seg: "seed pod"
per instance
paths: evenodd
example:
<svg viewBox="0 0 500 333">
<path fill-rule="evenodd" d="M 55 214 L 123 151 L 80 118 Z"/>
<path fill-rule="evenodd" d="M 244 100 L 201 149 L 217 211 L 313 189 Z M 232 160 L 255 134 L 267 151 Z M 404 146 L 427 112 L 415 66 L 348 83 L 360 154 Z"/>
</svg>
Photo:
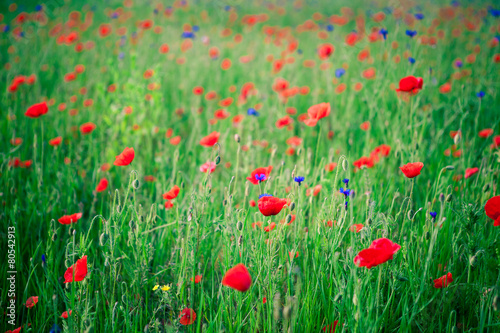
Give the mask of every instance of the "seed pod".
<svg viewBox="0 0 500 333">
<path fill-rule="evenodd" d="M 243 228 L 243 223 L 240 221 L 238 221 L 237 224 L 237 228 L 240 232 Z"/>
<path fill-rule="evenodd" d="M 234 140 L 238 143 L 240 143 L 241 139 L 239 135 L 237 134 L 234 135 Z"/>
<path fill-rule="evenodd" d="M 216 156 L 216 160 L 215 161 L 216 165 L 219 165 L 221 160 L 220 156 L 218 156 L 220 155 Z"/>
<path fill-rule="evenodd" d="M 449 194 L 446 198 L 446 202 L 448 202 L 448 203 L 452 201 L 453 197 L 452 194 Z"/>
</svg>

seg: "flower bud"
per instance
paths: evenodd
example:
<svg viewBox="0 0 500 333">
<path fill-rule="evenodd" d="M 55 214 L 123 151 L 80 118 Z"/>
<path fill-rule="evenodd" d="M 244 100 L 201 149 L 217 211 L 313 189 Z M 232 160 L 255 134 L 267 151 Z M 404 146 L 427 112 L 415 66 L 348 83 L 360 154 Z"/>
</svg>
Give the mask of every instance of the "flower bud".
<svg viewBox="0 0 500 333">
<path fill-rule="evenodd" d="M 241 139 L 239 135 L 237 134 L 234 135 L 234 140 L 238 143 L 240 143 Z"/>
</svg>

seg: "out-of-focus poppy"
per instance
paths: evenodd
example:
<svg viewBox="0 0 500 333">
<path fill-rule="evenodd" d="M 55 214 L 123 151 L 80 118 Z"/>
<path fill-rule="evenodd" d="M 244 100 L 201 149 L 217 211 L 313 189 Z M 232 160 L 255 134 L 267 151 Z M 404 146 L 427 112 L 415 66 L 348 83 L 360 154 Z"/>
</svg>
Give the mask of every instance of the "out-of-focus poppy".
<svg viewBox="0 0 500 333">
<path fill-rule="evenodd" d="M 453 273 L 447 273 L 447 274 L 439 278 L 434 280 L 434 287 L 439 289 L 444 288 L 446 288 L 452 281 L 453 283 L 452 274 Z"/>
<path fill-rule="evenodd" d="M 163 194 L 163 199 L 169 200 L 174 199 L 177 197 L 180 191 L 180 188 L 176 185 L 174 185 L 169 191 Z"/>
<path fill-rule="evenodd" d="M 116 156 L 115 160 L 113 164 L 116 166 L 126 166 L 130 164 L 133 160 L 135 156 L 135 153 L 134 148 L 132 148 L 127 147 L 123 150 L 124 151 L 117 156 Z"/>
<path fill-rule="evenodd" d="M 48 107 L 46 102 L 40 102 L 42 103 L 35 104 L 29 107 L 25 113 L 25 116 L 32 118 L 37 118 L 47 113 L 48 113 Z"/>
<path fill-rule="evenodd" d="M 212 133 L 206 136 L 200 140 L 200 145 L 204 146 L 205 147 L 211 147 L 215 145 L 218 141 L 220 136 L 220 133 L 218 132 L 212 132 Z"/>
<path fill-rule="evenodd" d="M 240 263 L 235 266 L 227 271 L 224 276 L 222 282 L 223 285 L 239 291 L 243 292 L 247 291 L 250 287 L 252 283 L 252 279 L 247 269 L 244 265 Z"/>
<path fill-rule="evenodd" d="M 39 298 L 38 296 L 32 296 L 28 298 L 26 302 L 26 307 L 30 309 L 34 307 L 38 302 Z"/>
<path fill-rule="evenodd" d="M 96 188 L 96 192 L 102 192 L 106 190 L 108 185 L 108 180 L 106 178 L 102 178 L 99 182 Z"/>
<path fill-rule="evenodd" d="M 76 282 L 82 281 L 86 276 L 88 272 L 87 260 L 87 256 L 86 255 L 79 259 L 77 260 L 76 264 L 73 265 L 69 267 L 66 271 L 64 275 L 65 281 L 64 280 L 65 283 Z"/>
<path fill-rule="evenodd" d="M 464 178 L 467 179 L 469 178 L 475 174 L 479 171 L 479 168 L 475 167 L 476 168 L 468 168 L 466 169 Z"/>
<path fill-rule="evenodd" d="M 485 211 L 486 215 L 490 218 L 494 220 L 494 226 L 500 226 L 500 196 L 496 196 L 491 198 L 486 202 L 484 209 L 485 209 Z"/>
<path fill-rule="evenodd" d="M 58 219 L 58 222 L 62 223 L 60 224 L 68 225 L 72 223 L 76 223 L 82 217 L 82 213 L 74 213 L 76 214 L 66 215 L 65 215 Z"/>
<path fill-rule="evenodd" d="M 354 258 L 354 262 L 357 266 L 370 268 L 374 267 L 393 259 L 393 255 L 398 252 L 401 246 L 397 244 L 386 238 L 379 238 L 381 239 L 374 240 L 368 249 L 365 249 L 359 252 L 357 256 Z"/>
</svg>

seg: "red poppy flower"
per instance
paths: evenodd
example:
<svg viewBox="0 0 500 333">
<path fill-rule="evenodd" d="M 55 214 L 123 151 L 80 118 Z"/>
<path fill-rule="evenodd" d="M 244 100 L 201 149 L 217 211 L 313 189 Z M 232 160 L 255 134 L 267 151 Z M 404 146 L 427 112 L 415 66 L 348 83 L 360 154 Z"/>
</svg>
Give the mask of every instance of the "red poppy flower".
<svg viewBox="0 0 500 333">
<path fill-rule="evenodd" d="M 354 258 L 354 262 L 357 266 L 370 268 L 374 267 L 393 259 L 393 255 L 402 247 L 397 244 L 386 238 L 379 238 L 381 239 L 374 240 L 368 249 L 365 249 L 359 252 L 357 256 Z"/>
<path fill-rule="evenodd" d="M 395 90 L 398 92 L 402 92 L 407 93 L 414 95 L 414 94 L 418 93 L 418 91 L 422 89 L 423 85 L 423 79 L 419 77 L 419 78 L 412 76 L 407 76 L 409 77 L 402 78 L 399 83 L 399 88 Z"/>
<path fill-rule="evenodd" d="M 266 232 L 270 232 L 271 231 L 276 227 L 276 223 L 274 222 L 273 222 L 268 225 L 269 226 L 264 227 L 264 231 Z"/>
<path fill-rule="evenodd" d="M 205 147 L 211 147 L 215 145 L 218 141 L 220 136 L 220 133 L 215 131 L 210 134 L 206 136 L 200 140 L 200 145 L 204 146 Z"/>
<path fill-rule="evenodd" d="M 96 188 L 97 193 L 98 192 L 102 192 L 106 190 L 108 185 L 108 180 L 106 178 L 102 178 Z"/>
<path fill-rule="evenodd" d="M 446 288 L 452 281 L 453 283 L 452 274 L 453 273 L 447 273 L 447 274 L 439 278 L 434 280 L 434 287 L 439 289 L 442 288 Z"/>
<path fill-rule="evenodd" d="M 170 209 L 174 207 L 174 204 L 169 200 L 168 199 L 165 203 L 165 209 L 169 210 Z"/>
<path fill-rule="evenodd" d="M 89 134 L 93 132 L 97 126 L 93 123 L 91 121 L 80 126 L 80 130 L 82 134 Z"/>
<path fill-rule="evenodd" d="M 387 157 L 389 154 L 391 150 L 391 148 L 390 146 L 386 144 L 383 144 L 375 148 L 372 152 L 372 153 L 383 156 L 383 157 Z"/>
<path fill-rule="evenodd" d="M 6 331 L 5 333 L 20 333 L 22 328 L 22 326 L 21 326 L 17 328 L 11 331 L 11 330 Z"/>
<path fill-rule="evenodd" d="M 252 283 L 252 279 L 247 269 L 244 265 L 240 263 L 235 266 L 227 271 L 224 276 L 222 282 L 223 285 L 239 291 L 243 292 L 247 291 L 250 287 Z"/>
<path fill-rule="evenodd" d="M 270 196 L 263 196 L 265 197 L 261 197 L 258 201 L 258 207 L 260 212 L 265 216 L 270 216 L 279 214 L 283 208 L 287 203 L 287 199 L 281 199 L 276 197 Z"/>
<path fill-rule="evenodd" d="M 337 165 L 337 163 L 333 162 L 329 163 L 325 166 L 325 171 L 330 172 L 332 172 L 335 168 Z"/>
<path fill-rule="evenodd" d="M 66 319 L 72 314 L 72 310 L 68 310 L 70 311 L 64 311 L 61 315 L 62 318 Z"/>
<path fill-rule="evenodd" d="M 330 113 L 331 110 L 330 103 L 319 103 L 321 104 L 314 105 L 309 108 L 307 112 L 309 118 L 304 120 L 304 123 L 308 126 L 314 127 L 319 119 L 327 117 Z"/>
<path fill-rule="evenodd" d="M 321 60 L 325 60 L 329 58 L 334 52 L 335 49 L 333 45 L 328 43 L 327 44 L 323 44 L 318 47 L 318 55 Z"/>
<path fill-rule="evenodd" d="M 369 121 L 367 121 L 363 122 L 360 126 L 360 129 L 364 130 L 362 131 L 367 131 L 369 130 L 371 125 Z"/>
<path fill-rule="evenodd" d="M 478 137 L 486 138 L 492 135 L 493 133 L 493 129 L 489 128 L 488 129 L 484 129 L 480 131 L 478 135 L 480 136 Z"/>
<path fill-rule="evenodd" d="M 193 89 L 193 94 L 198 95 L 202 95 L 204 91 L 204 88 L 199 86 L 195 87 Z"/>
<path fill-rule="evenodd" d="M 324 332 L 331 333 L 335 333 L 336 326 L 338 325 L 338 320 L 335 320 L 333 324 L 329 325 L 323 327 L 322 331 Z"/>
<path fill-rule="evenodd" d="M 116 157 L 114 164 L 116 166 L 125 166 L 130 164 L 133 160 L 135 156 L 135 152 L 133 148 L 126 147 L 123 151 L 122 153 L 117 156 Z"/>
<path fill-rule="evenodd" d="M 496 148 L 500 147 L 500 135 L 498 135 L 493 138 L 493 145 L 492 143 L 491 148 Z"/>
<path fill-rule="evenodd" d="M 62 137 L 59 136 L 59 137 L 54 138 L 50 140 L 49 141 L 49 145 L 53 146 L 57 146 L 61 144 L 62 140 Z"/>
<path fill-rule="evenodd" d="M 400 169 L 404 174 L 407 178 L 413 178 L 421 174 L 420 173 L 420 172 L 424 165 L 422 162 L 417 162 L 413 163 L 409 163 L 400 167 Z"/>
<path fill-rule="evenodd" d="M 26 302 L 26 307 L 30 309 L 34 307 L 38 302 L 39 297 L 37 296 L 32 296 L 28 298 Z"/>
<path fill-rule="evenodd" d="M 494 226 L 500 226 L 500 196 L 497 196 L 490 198 L 487 202 L 485 206 L 485 212 L 488 217 L 494 220 Z"/>
<path fill-rule="evenodd" d="M 180 189 L 177 185 L 174 185 L 172 189 L 171 189 L 167 192 L 163 194 L 163 199 L 169 200 L 174 199 L 178 196 Z"/>
<path fill-rule="evenodd" d="M 474 168 L 467 168 L 465 172 L 465 179 L 467 179 L 471 177 L 472 175 L 476 174 L 479 170 L 480 169 L 476 167 Z"/>
<path fill-rule="evenodd" d="M 82 213 L 74 213 L 76 214 L 69 215 L 65 215 L 58 219 L 58 220 L 61 224 L 68 225 L 72 223 L 76 223 L 82 217 Z"/>
<path fill-rule="evenodd" d="M 349 229 L 350 231 L 358 233 L 362 230 L 363 226 L 363 224 L 356 224 L 352 225 Z"/>
<path fill-rule="evenodd" d="M 263 181 L 267 180 L 273 168 L 273 166 L 268 166 L 267 168 L 265 167 L 261 167 L 257 168 L 251 173 L 250 177 L 245 178 L 250 181 L 252 184 L 257 185 L 259 184 L 259 180 L 256 178 L 260 178 L 262 182 Z M 263 175 L 266 177 L 261 177 L 261 175 Z"/>
<path fill-rule="evenodd" d="M 281 118 L 276 121 L 275 126 L 279 129 L 280 129 L 293 123 L 293 119 L 287 115 Z"/>
<path fill-rule="evenodd" d="M 184 308 L 179 315 L 181 325 L 190 325 L 194 323 L 196 319 L 196 314 L 194 310 L 189 308 Z"/>
<path fill-rule="evenodd" d="M 203 275 L 196 275 L 194 279 L 194 283 L 197 284 L 201 282 L 202 276 Z M 189 279 L 192 281 L 193 281 L 193 278 Z"/>
<path fill-rule="evenodd" d="M 364 166 L 366 166 L 368 168 L 372 168 L 374 165 L 374 160 L 372 156 L 368 157 L 364 156 L 359 159 L 353 162 L 353 165 L 358 168 L 360 169 Z"/>
<path fill-rule="evenodd" d="M 25 113 L 25 116 L 32 118 L 37 118 L 47 113 L 48 111 L 47 103 L 46 102 L 42 102 L 42 103 L 35 104 L 29 107 Z"/>
<path fill-rule="evenodd" d="M 200 171 L 204 173 L 208 173 L 207 172 L 211 173 L 215 171 L 216 167 L 216 163 L 212 161 L 209 161 L 200 166 Z"/>
<path fill-rule="evenodd" d="M 65 283 L 76 282 L 82 281 L 86 276 L 88 271 L 87 262 L 87 256 L 85 255 L 80 259 L 75 262 L 77 263 L 73 265 L 67 269 L 64 275 L 65 281 L 64 280 Z M 73 280 L 73 276 L 74 274 L 74 278 Z"/>
</svg>

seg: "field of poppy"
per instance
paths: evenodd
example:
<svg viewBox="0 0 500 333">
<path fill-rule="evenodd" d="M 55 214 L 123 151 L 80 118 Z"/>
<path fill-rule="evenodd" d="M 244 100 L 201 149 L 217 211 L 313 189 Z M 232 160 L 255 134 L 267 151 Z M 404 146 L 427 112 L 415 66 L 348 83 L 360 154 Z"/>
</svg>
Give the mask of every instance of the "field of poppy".
<svg viewBox="0 0 500 333">
<path fill-rule="evenodd" d="M 306 0 L 284 1 L 159 1 L 119 0 L 100 1 L 48 0 L 43 4 L 6 1 L 0 5 L 0 55 L 3 98 L 0 102 L 0 192 L 1 298 L 1 332 L 500 332 L 500 100 L 498 93 L 500 68 L 500 11 L 493 1 L 334 1 Z"/>
</svg>

